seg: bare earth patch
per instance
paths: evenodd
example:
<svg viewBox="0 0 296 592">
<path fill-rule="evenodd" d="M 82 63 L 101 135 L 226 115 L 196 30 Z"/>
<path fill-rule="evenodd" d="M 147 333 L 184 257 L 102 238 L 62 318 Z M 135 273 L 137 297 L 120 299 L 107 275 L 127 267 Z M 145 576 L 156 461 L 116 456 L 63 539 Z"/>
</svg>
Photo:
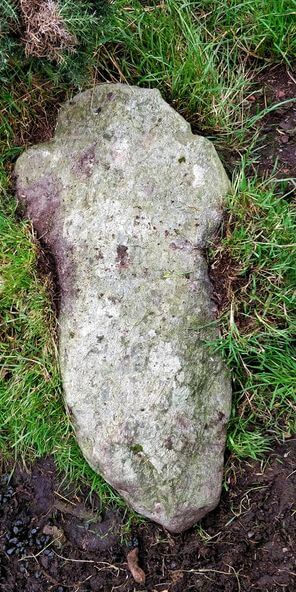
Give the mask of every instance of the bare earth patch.
<svg viewBox="0 0 296 592">
<path fill-rule="evenodd" d="M 192 529 L 182 535 L 172 536 L 154 524 L 146 523 L 134 529 L 133 534 L 123 539 L 120 532 L 125 519 L 116 509 L 101 513 L 99 500 L 93 494 L 85 504 L 89 491 L 73 496 L 64 490 L 61 479 L 57 477 L 55 466 L 50 458 L 38 461 L 28 472 L 18 468 L 9 483 L 9 473 L 3 473 L 0 484 L 1 510 L 1 526 L 0 549 L 1 564 L 0 589 L 6 592 L 21 590 L 25 592 L 65 592 L 69 590 L 109 592 L 117 588 L 123 591 L 180 592 L 195 590 L 206 592 L 231 592 L 257 590 L 268 592 L 293 591 L 295 583 L 296 562 L 293 550 L 295 535 L 295 485 L 296 440 L 291 440 L 275 450 L 264 463 L 254 461 L 229 469 L 227 479 L 229 490 L 224 492 L 219 507 L 202 521 L 200 530 Z M 131 549 L 139 558 L 131 565 Z"/>
<path fill-rule="evenodd" d="M 296 72 L 289 69 L 283 65 L 279 65 L 268 69 L 263 72 L 259 82 L 262 85 L 263 91 L 262 107 L 283 103 L 279 108 L 272 111 L 265 117 L 262 130 L 263 134 L 262 148 L 260 154 L 259 171 L 264 174 L 269 174 L 274 171 L 278 178 L 296 178 Z"/>
</svg>

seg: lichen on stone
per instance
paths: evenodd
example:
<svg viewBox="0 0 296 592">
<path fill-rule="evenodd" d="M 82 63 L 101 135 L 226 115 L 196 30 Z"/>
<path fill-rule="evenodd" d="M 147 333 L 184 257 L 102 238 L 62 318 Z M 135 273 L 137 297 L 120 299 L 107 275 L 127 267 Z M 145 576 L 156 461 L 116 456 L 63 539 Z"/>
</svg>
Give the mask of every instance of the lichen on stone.
<svg viewBox="0 0 296 592">
<path fill-rule="evenodd" d="M 223 198 L 231 186 L 214 147 L 207 139 L 193 135 L 187 122 L 168 105 L 157 90 L 103 84 L 76 96 L 61 109 L 55 136 L 51 142 L 28 149 L 17 161 L 18 195 L 37 230 L 55 257 L 61 290 L 59 350 L 65 400 L 71 410 L 79 444 L 90 465 L 115 487 L 134 509 L 176 533 L 190 526 L 218 503 L 221 489 L 226 425 L 230 409 L 231 392 L 229 377 L 220 357 L 209 349 L 208 343 L 217 335 L 210 287 L 203 251 L 221 218 Z"/>
</svg>

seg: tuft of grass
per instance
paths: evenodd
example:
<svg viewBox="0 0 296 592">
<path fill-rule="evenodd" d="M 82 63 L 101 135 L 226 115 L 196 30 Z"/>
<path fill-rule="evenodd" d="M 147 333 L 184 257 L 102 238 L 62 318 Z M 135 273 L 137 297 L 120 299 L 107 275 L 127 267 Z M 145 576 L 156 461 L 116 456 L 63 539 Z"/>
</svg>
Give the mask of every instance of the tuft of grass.
<svg viewBox="0 0 296 592">
<path fill-rule="evenodd" d="M 223 35 L 224 39 L 232 44 L 237 44 L 238 50 L 250 57 L 255 57 L 265 61 L 284 61 L 292 65 L 296 50 L 296 0 L 247 0 L 243 2 L 239 0 L 203 0 L 203 2 L 190 2 L 198 17 L 205 20 L 208 29 L 212 35 Z"/>
<path fill-rule="evenodd" d="M 234 387 L 234 401 L 228 435 L 228 446 L 236 456 L 255 458 L 265 452 L 275 439 L 283 440 L 296 432 L 296 366 L 295 343 L 296 315 L 296 271 L 295 267 L 296 251 L 296 205 L 284 196 L 280 196 L 271 180 L 246 179 L 244 164 L 234 184 L 235 192 L 230 196 L 227 208 L 228 216 L 224 238 L 219 246 L 212 254 L 213 266 L 217 265 L 222 256 L 232 262 L 228 271 L 233 287 L 229 292 L 229 303 L 221 318 L 222 335 L 215 346 L 223 355 L 231 371 Z"/>
<path fill-rule="evenodd" d="M 1 14 L 0 31 L 0 83 L 3 75 L 5 83 L 9 83 L 15 67 L 23 72 L 25 78 L 28 74 L 39 75 L 45 80 L 64 84 L 77 89 L 86 83 L 90 84 L 94 73 L 95 59 L 95 52 L 104 35 L 103 28 L 106 22 L 106 16 L 111 10 L 108 0 L 80 0 L 76 3 L 71 0 L 57 0 L 53 6 L 46 11 L 47 0 L 42 0 L 45 7 L 44 14 L 39 14 L 42 3 L 35 0 L 25 0 L 24 5 L 14 0 L 4 0 L 3 14 Z M 50 10 L 53 10 L 53 22 L 50 23 Z M 64 34 L 69 36 L 67 48 L 67 39 L 62 40 Z M 59 41 L 59 26 L 63 34 Z M 42 59 L 38 58 L 38 52 L 42 54 Z"/>
</svg>

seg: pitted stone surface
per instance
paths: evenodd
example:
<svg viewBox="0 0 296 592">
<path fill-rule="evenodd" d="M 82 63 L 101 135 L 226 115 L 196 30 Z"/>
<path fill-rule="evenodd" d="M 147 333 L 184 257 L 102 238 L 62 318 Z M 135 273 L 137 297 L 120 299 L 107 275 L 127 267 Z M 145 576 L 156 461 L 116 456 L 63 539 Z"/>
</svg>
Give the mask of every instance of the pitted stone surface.
<svg viewBox="0 0 296 592">
<path fill-rule="evenodd" d="M 134 509 L 175 533 L 189 527 L 217 504 L 220 496 L 226 423 L 229 415 L 231 395 L 229 379 L 219 356 L 213 354 L 206 343 L 216 335 L 210 287 L 202 251 L 220 220 L 222 200 L 229 188 L 229 182 L 212 144 L 204 138 L 193 135 L 188 124 L 161 97 L 158 91 L 116 84 L 100 86 L 78 95 L 61 109 L 53 141 L 30 148 L 17 160 L 17 193 L 42 240 L 49 245 L 55 257 L 61 290 L 61 300 L 59 349 L 65 399 L 75 423 L 78 441 L 87 460 L 127 501 Z"/>
</svg>

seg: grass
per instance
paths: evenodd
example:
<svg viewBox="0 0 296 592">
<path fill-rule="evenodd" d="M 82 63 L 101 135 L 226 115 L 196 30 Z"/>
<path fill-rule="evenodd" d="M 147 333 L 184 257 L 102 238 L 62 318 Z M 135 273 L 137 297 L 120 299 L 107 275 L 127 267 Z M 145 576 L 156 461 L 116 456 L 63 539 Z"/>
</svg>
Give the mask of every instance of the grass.
<svg viewBox="0 0 296 592">
<path fill-rule="evenodd" d="M 296 311 L 295 303 L 296 273 L 295 263 L 296 245 L 296 209 L 284 196 L 280 198 L 270 180 L 247 179 L 244 164 L 236 177 L 235 192 L 229 199 L 227 208 L 228 216 L 224 231 L 226 236 L 212 254 L 213 266 L 218 265 L 221 258 L 231 262 L 229 273 L 234 286 L 230 291 L 230 305 L 221 318 L 222 337 L 216 344 L 216 349 L 222 353 L 231 371 L 234 387 L 234 401 L 228 435 L 228 447 L 236 456 L 256 458 L 266 451 L 276 438 L 281 441 L 295 433 L 296 424 L 295 403 L 296 362 L 295 345 Z"/>
<path fill-rule="evenodd" d="M 223 60 L 219 60 L 224 39 L 209 38 L 206 30 L 195 17 L 189 5 L 168 1 L 165 8 L 160 7 L 150 11 L 144 11 L 139 3 L 134 2 L 132 11 L 119 10 L 113 24 L 112 36 L 118 44 L 119 66 L 116 60 L 116 54 L 113 60 L 121 79 L 144 86 L 155 86 L 160 88 L 165 97 L 183 114 L 189 114 L 190 121 L 217 131 L 230 126 L 230 119 L 240 120 L 240 104 L 246 84 L 243 64 L 235 73 L 232 68 L 236 51 L 231 47 L 226 45 Z M 102 58 L 107 49 L 103 48 L 101 54 Z"/>
<path fill-rule="evenodd" d="M 30 461 L 37 456 L 53 452 L 60 468 L 73 479 L 85 478 L 100 494 L 103 501 L 112 499 L 121 504 L 116 495 L 86 464 L 76 444 L 70 421 L 63 408 L 56 345 L 56 321 L 50 298 L 50 280 L 37 271 L 39 248 L 29 223 L 20 218 L 13 196 L 12 181 L 13 163 L 20 152 L 29 144 L 50 136 L 58 107 L 66 97 L 99 81 L 120 81 L 159 88 L 165 98 L 198 129 L 238 156 L 233 176 L 235 191 L 229 198 L 222 242 L 212 249 L 211 258 L 214 267 L 224 258 L 231 263 L 230 297 L 220 319 L 222 335 L 215 346 L 223 355 L 232 372 L 234 387 L 234 401 L 228 433 L 228 446 L 235 458 L 254 458 L 264 454 L 276 439 L 283 440 L 295 432 L 295 386 L 296 366 L 293 342 L 295 330 L 295 207 L 289 198 L 281 197 L 273 180 L 247 176 L 246 152 L 261 120 L 272 107 L 253 109 L 248 98 L 256 92 L 254 77 L 267 63 L 285 62 L 290 69 L 296 52 L 296 2 L 292 0 L 222 0 L 191 2 L 172 0 L 162 3 L 115 0 L 109 8 L 102 2 L 59 0 L 59 10 L 66 27 L 78 40 L 75 53 L 63 51 L 56 60 L 25 55 L 22 40 L 24 33 L 18 1 L 5 0 L 0 31 L 0 135 L 1 240 L 0 247 L 1 271 L 1 345 L 2 365 L 0 391 L 1 452 L 4 457 Z"/>
<path fill-rule="evenodd" d="M 249 109 L 248 94 L 252 89 L 252 73 L 248 60 L 253 54 L 265 56 L 256 69 L 265 64 L 265 59 L 286 59 L 288 64 L 296 53 L 296 2 L 290 2 L 274 0 L 241 2 L 225 0 L 196 2 L 168 0 L 164 3 L 151 3 L 145 10 L 140 2 L 133 0 L 128 4 L 123 0 L 116 2 L 117 10 L 109 26 L 108 35 L 112 43 L 111 56 L 108 44 L 103 45 L 99 53 L 101 64 L 105 65 L 110 79 L 110 71 L 115 80 L 147 86 L 157 86 L 166 99 L 197 128 L 226 137 L 228 146 L 240 148 L 247 135 Z"/>
</svg>

